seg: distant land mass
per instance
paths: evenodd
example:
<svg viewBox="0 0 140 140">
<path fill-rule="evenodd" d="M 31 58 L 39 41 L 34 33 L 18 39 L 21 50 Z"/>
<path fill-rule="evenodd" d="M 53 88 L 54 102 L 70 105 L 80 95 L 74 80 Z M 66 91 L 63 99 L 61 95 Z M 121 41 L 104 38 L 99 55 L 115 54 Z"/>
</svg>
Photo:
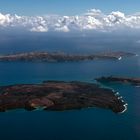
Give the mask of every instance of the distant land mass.
<svg viewBox="0 0 140 140">
<path fill-rule="evenodd" d="M 3 112 L 14 109 L 25 109 L 31 111 L 39 108 L 40 109 L 54 111 L 62 111 L 69 110 L 86 108 L 93 107 L 97 107 L 105 109 L 109 109 L 116 113 L 120 113 L 124 112 L 127 108 L 127 104 L 122 100 L 116 92 L 110 89 L 101 87 L 97 84 L 75 81 L 68 82 L 62 81 L 44 81 L 43 83 L 37 84 L 21 84 L 6 86 L 1 86 L 0 89 L 0 112 Z"/>
<path fill-rule="evenodd" d="M 123 56 L 124 57 L 136 56 L 136 54 L 127 52 L 108 52 L 93 54 L 84 55 L 76 54 L 71 54 L 51 52 L 29 52 L 25 53 L 12 54 L 4 55 L 0 55 L 0 61 L 41 61 L 45 62 L 43 61 L 50 62 L 59 62 L 76 61 L 92 60 L 96 60 L 100 59 L 103 60 L 107 59 L 116 60 L 121 60 Z"/>
<path fill-rule="evenodd" d="M 118 83 L 129 84 L 137 86 L 140 86 L 140 78 L 125 77 L 111 76 L 107 76 L 109 77 L 104 77 L 96 78 L 97 81 L 102 83 L 106 82 L 105 83 L 109 82 L 112 83 L 117 82 Z"/>
</svg>

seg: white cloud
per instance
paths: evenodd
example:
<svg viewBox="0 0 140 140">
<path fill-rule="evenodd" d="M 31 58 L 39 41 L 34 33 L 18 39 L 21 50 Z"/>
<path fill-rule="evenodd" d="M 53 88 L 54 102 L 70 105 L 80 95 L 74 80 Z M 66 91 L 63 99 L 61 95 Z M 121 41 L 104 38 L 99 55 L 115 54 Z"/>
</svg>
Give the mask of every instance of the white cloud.
<svg viewBox="0 0 140 140">
<path fill-rule="evenodd" d="M 55 28 L 56 31 L 69 32 L 70 31 L 69 28 L 65 25 L 62 27 Z"/>
<path fill-rule="evenodd" d="M 87 16 L 98 17 L 104 14 L 100 11 L 102 10 L 96 9 L 91 9 L 87 11 L 88 12 L 83 15 Z"/>
<path fill-rule="evenodd" d="M 11 24 L 9 23 L 13 21 L 13 17 L 12 19 L 9 14 L 4 15 L 0 13 L 0 25 L 4 26 L 8 26 L 6 25 Z"/>
<path fill-rule="evenodd" d="M 22 16 L 7 14 L 3 15 L 5 14 L 0 13 L 0 28 L 4 28 L 8 27 L 13 28 L 20 27 L 22 28 L 30 31 L 41 32 L 53 31 L 66 32 L 77 30 L 81 31 L 88 30 L 107 31 L 120 30 L 128 28 L 133 29 L 139 29 L 140 31 L 140 14 L 136 13 L 138 14 L 127 15 L 119 11 L 112 12 L 109 14 L 105 14 L 98 9 L 93 9 L 89 10 L 84 14 L 73 16 L 62 16 L 56 15 L 38 16 L 30 17 L 26 16 Z"/>
<path fill-rule="evenodd" d="M 47 32 L 48 30 L 49 29 L 40 25 L 35 27 L 34 27 L 30 29 L 30 31 L 39 32 Z"/>
</svg>

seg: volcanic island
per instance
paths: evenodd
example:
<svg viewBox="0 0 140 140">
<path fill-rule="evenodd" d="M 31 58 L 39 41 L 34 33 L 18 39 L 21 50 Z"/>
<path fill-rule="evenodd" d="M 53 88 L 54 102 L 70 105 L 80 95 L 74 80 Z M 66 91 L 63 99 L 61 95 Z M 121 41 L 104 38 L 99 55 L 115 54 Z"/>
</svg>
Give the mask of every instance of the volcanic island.
<svg viewBox="0 0 140 140">
<path fill-rule="evenodd" d="M 136 54 L 127 52 L 123 52 L 119 51 L 120 52 L 105 52 L 101 53 L 87 54 L 69 54 L 61 52 L 29 52 L 13 54 L 0 55 L 0 61 L 33 61 L 50 62 L 62 62 L 77 61 L 94 60 L 107 60 L 105 59 L 114 60 L 120 60 L 124 57 L 136 56 Z"/>
<path fill-rule="evenodd" d="M 18 84 L 14 85 L 2 86 L 0 88 L 0 112 L 4 112 L 9 110 L 18 109 L 24 109 L 30 111 L 37 109 L 53 111 L 60 111 L 71 110 L 95 107 L 99 108 L 108 109 L 109 109 L 116 113 L 120 113 L 124 112 L 127 108 L 127 104 L 122 100 L 116 92 L 110 89 L 101 87 L 100 85 L 93 83 L 82 82 L 76 81 L 45 81 L 39 84 Z"/>
<path fill-rule="evenodd" d="M 96 82 L 97 81 L 101 83 L 115 83 L 128 84 L 136 86 L 140 86 L 140 78 L 129 77 L 119 76 L 110 76 L 106 77 L 102 76 L 104 77 L 96 78 Z"/>
</svg>

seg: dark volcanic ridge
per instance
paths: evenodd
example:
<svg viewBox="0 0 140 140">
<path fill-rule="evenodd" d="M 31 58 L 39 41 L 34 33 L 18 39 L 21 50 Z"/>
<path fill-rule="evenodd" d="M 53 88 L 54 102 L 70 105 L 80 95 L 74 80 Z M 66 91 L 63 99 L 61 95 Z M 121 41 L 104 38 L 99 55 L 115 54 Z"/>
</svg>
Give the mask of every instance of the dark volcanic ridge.
<svg viewBox="0 0 140 140">
<path fill-rule="evenodd" d="M 123 77 L 111 76 L 107 76 L 109 77 L 104 77 L 96 78 L 97 81 L 101 83 L 115 83 L 130 84 L 136 86 L 140 86 L 140 78 L 127 77 Z"/>
<path fill-rule="evenodd" d="M 61 111 L 86 108 L 92 107 L 96 107 L 105 109 L 109 109 L 116 113 L 121 113 L 127 110 L 127 105 L 116 92 L 112 91 L 111 89 L 103 88 L 96 84 L 83 82 L 73 81 L 74 82 L 54 81 L 45 81 L 41 84 L 25 84 L 6 86 L 1 86 L 0 89 L 0 111 L 3 112 L 14 109 L 25 109 L 30 111 L 35 109 L 42 108 L 43 110 L 60 111 Z"/>
<path fill-rule="evenodd" d="M 108 59 L 115 60 L 121 60 L 123 56 L 124 57 L 136 56 L 137 55 L 132 53 L 126 52 L 107 52 L 95 54 L 84 55 L 76 54 L 78 55 L 74 54 L 58 53 L 41 52 L 31 52 L 27 53 L 21 53 L 17 54 L 1 55 L 0 57 L 0 61 L 35 61 L 52 62 L 59 62 L 76 61 L 93 60 L 97 60 L 99 59 L 104 60 Z"/>
</svg>

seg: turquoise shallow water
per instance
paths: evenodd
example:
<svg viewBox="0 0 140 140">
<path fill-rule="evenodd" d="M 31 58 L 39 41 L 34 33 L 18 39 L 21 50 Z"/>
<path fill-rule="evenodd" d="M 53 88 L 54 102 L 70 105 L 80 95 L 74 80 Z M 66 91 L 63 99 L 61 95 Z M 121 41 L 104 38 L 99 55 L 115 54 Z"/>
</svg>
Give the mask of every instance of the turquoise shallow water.
<svg viewBox="0 0 140 140">
<path fill-rule="evenodd" d="M 112 84 L 108 85 L 104 85 L 110 87 L 118 91 L 122 95 L 124 100 L 128 103 L 128 110 L 123 114 L 115 114 L 109 110 L 94 108 L 79 110 L 66 111 L 62 112 L 40 111 L 34 111 L 30 112 L 22 110 L 17 110 L 11 111 L 4 113 L 0 113 L 0 140 L 10 140 L 8 139 L 16 140 L 32 140 L 30 139 L 39 140 L 41 139 L 46 140 L 78 140 L 76 139 L 85 140 L 111 140 L 139 140 L 140 138 L 140 88 L 128 85 Z M 67 80 L 65 81 L 77 80 L 90 82 L 94 82 L 94 78 L 102 76 L 116 75 L 121 76 L 127 76 L 140 77 L 140 57 L 132 57 L 130 58 L 123 59 L 120 61 L 113 61 L 109 60 L 103 61 L 92 61 L 79 62 L 59 63 L 46 63 L 24 62 L 0 62 L 0 85 L 6 85 L 22 83 L 39 83 L 45 80 Z M 140 54 L 138 47 L 136 52 Z M 133 50 L 133 48 L 129 48 L 129 50 Z M 121 47 L 116 49 L 120 50 Z M 8 50 L 10 50 L 7 46 Z M 5 50 L 2 52 L 6 52 Z"/>
</svg>

